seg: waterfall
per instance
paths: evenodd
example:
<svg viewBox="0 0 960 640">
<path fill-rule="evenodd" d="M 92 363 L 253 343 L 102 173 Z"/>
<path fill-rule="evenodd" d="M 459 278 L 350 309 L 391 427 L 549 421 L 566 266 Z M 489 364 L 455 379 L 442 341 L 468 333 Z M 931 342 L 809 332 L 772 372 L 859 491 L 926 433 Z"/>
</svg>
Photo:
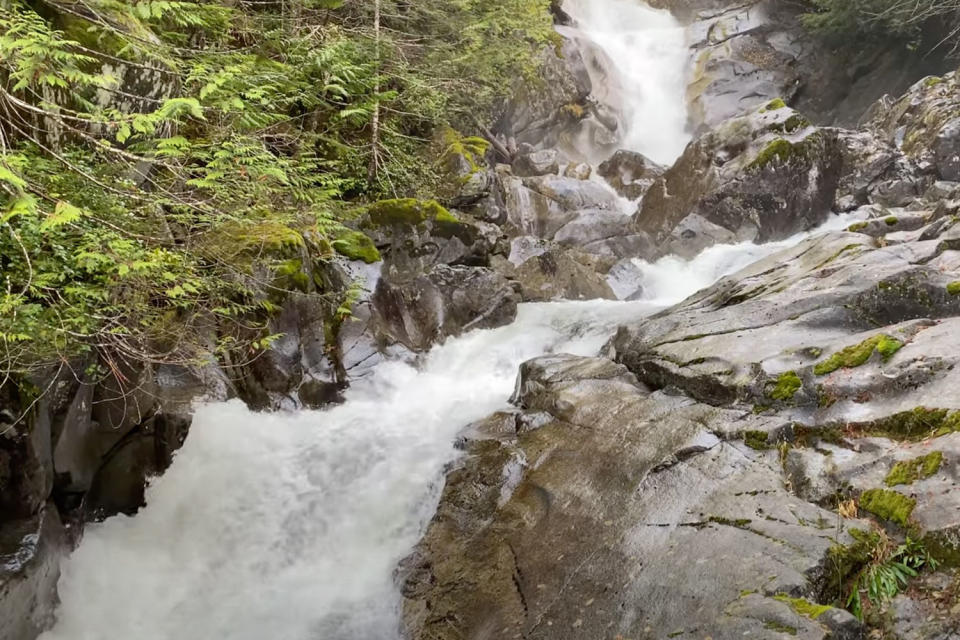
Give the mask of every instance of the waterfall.
<svg viewBox="0 0 960 640">
<path fill-rule="evenodd" d="M 635 302 L 563 302 L 522 305 L 512 326 L 469 333 L 435 348 L 416 366 L 396 361 L 384 361 L 346 393 L 346 403 L 326 410 L 289 413 L 253 413 L 237 401 L 203 406 L 197 411 L 190 434 L 165 475 L 152 481 L 146 493 L 147 506 L 134 517 L 120 515 L 87 528 L 81 545 L 65 562 L 58 590 L 62 600 L 55 627 L 41 637 L 45 640 L 384 640 L 399 638 L 401 596 L 393 575 L 398 562 L 412 550 L 433 513 L 443 485 L 444 470 L 459 455 L 453 443 L 463 426 L 507 406 L 518 367 L 525 360 L 554 351 L 594 356 L 618 325 L 653 313 L 784 244 L 764 246 L 738 245 L 711 248 L 690 262 L 668 257 L 653 264 L 637 262 L 647 299 Z M 682 30 L 670 14 L 627 0 L 568 0 L 565 6 L 578 23 L 571 35 L 591 44 L 597 56 L 590 68 L 600 98 L 621 115 L 622 145 L 669 164 L 688 141 L 683 91 L 687 57 Z"/>
<path fill-rule="evenodd" d="M 658 163 L 669 165 L 680 155 L 690 138 L 687 128 L 688 113 L 685 96 L 690 54 L 686 44 L 685 28 L 667 11 L 653 9 L 637 0 L 565 0 L 563 8 L 574 20 L 574 25 L 558 29 L 568 38 L 578 43 L 593 85 L 593 97 L 617 115 L 620 141 L 617 146 L 642 153 Z"/>
</svg>

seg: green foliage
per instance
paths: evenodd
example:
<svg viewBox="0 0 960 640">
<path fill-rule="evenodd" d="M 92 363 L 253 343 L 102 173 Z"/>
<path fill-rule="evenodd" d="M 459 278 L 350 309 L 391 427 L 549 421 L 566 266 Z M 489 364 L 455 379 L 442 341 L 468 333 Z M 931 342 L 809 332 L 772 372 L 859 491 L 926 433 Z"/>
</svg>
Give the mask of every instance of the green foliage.
<svg viewBox="0 0 960 640">
<path fill-rule="evenodd" d="M 889 46 L 890 39 L 900 41 L 911 47 L 917 47 L 921 39 L 923 29 L 927 24 L 937 23 L 945 28 L 944 32 L 949 34 L 947 41 L 956 48 L 957 41 L 956 27 L 960 24 L 960 3 L 955 0 L 810 0 L 814 10 L 800 17 L 807 28 L 837 43 L 849 46 L 871 41 Z"/>
<path fill-rule="evenodd" d="M 814 368 L 814 373 L 819 376 L 831 373 L 841 368 L 856 368 L 867 362 L 874 352 L 879 352 L 883 361 L 887 361 L 903 346 L 903 342 L 890 336 L 882 334 L 870 338 L 859 344 L 848 347 L 832 355 L 828 359 L 817 364 Z"/>
<path fill-rule="evenodd" d="M 946 289 L 949 294 L 953 296 L 960 295 L 960 281 L 955 281 L 947 284 Z"/>
<path fill-rule="evenodd" d="M 921 542 L 913 539 L 908 536 L 903 544 L 894 545 L 885 534 L 877 533 L 872 536 L 863 566 L 855 575 L 849 588 L 849 594 L 846 599 L 846 607 L 862 621 L 865 602 L 875 606 L 886 603 L 906 588 L 911 580 L 924 568 L 936 569 L 938 564 Z"/>
<path fill-rule="evenodd" d="M 476 166 L 486 151 L 485 140 L 457 134 L 456 144 L 438 151 L 437 141 L 454 124 L 467 131 L 491 119 L 511 87 L 502 78 L 535 77 L 537 55 L 553 34 L 547 0 L 426 0 L 416 3 L 384 0 L 381 36 L 373 28 L 370 3 L 317 0 L 227 3 L 210 0 L 87 0 L 80 10 L 19 0 L 0 1 L 0 345 L 5 351 L 0 379 L 83 353 L 120 353 L 138 359 L 186 362 L 207 357 L 211 330 L 222 340 L 215 350 L 257 350 L 267 345 L 262 312 L 286 288 L 310 288 L 313 263 L 334 259 L 330 247 L 348 257 L 371 261 L 380 258 L 368 237 L 344 227 L 355 204 L 398 195 L 429 196 L 443 153 L 457 153 Z M 422 215 L 438 221 L 456 221 L 440 204 L 424 198 Z M 335 304 L 350 303 L 349 291 L 321 291 Z M 373 114 L 378 113 L 379 136 L 372 136 Z M 369 171 L 373 157 L 381 158 L 378 172 Z"/>
</svg>

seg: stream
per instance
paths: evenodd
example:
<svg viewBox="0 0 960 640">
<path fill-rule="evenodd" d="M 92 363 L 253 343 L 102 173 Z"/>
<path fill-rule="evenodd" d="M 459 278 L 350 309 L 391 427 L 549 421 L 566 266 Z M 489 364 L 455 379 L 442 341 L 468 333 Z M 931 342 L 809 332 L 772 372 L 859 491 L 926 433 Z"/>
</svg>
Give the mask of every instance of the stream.
<svg viewBox="0 0 960 640">
<path fill-rule="evenodd" d="M 714 246 L 689 262 L 668 256 L 653 264 L 638 262 L 645 299 L 633 302 L 562 302 L 522 305 L 515 323 L 498 329 L 472 332 L 434 348 L 415 365 L 387 360 L 346 393 L 346 403 L 327 410 L 253 414 L 238 401 L 200 407 L 188 438 L 165 475 L 150 482 L 145 506 L 135 517 L 119 516 L 88 526 L 81 545 L 63 565 L 57 625 L 41 637 L 45 640 L 372 640 L 399 638 L 401 597 L 394 576 L 395 567 L 414 547 L 433 513 L 442 488 L 444 470 L 457 458 L 456 437 L 464 426 L 508 405 L 518 367 L 526 359 L 555 351 L 594 356 L 620 323 L 656 312 L 748 264 L 801 239 L 797 237 L 777 244 Z M 682 29 L 670 15 L 627 0 L 573 0 L 564 5 L 579 22 L 579 37 L 589 39 L 608 66 L 596 69 L 595 83 L 606 82 L 606 97 L 625 121 L 624 145 L 665 163 L 676 159 L 690 137 L 685 129 L 684 78 L 688 57 Z"/>
</svg>

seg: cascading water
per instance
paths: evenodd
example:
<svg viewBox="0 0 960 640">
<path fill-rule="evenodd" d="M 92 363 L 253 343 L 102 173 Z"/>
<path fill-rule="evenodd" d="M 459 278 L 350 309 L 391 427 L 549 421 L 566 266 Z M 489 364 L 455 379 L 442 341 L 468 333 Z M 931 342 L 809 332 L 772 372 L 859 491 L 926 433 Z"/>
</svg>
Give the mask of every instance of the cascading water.
<svg viewBox="0 0 960 640">
<path fill-rule="evenodd" d="M 455 459 L 454 438 L 464 425 L 506 406 L 520 362 L 551 351 L 594 355 L 619 324 L 658 310 L 771 250 L 747 245 L 714 248 L 689 262 L 671 259 L 639 264 L 648 300 L 628 303 L 595 301 L 522 305 L 514 325 L 470 333 L 434 349 L 417 367 L 401 362 L 384 362 L 348 392 L 345 404 L 322 412 L 254 414 L 237 402 L 205 406 L 197 412 L 189 437 L 166 474 L 150 483 L 146 507 L 135 517 L 118 516 L 88 528 L 81 545 L 63 566 L 57 624 L 43 640 L 384 640 L 398 637 L 400 596 L 393 577 L 394 568 L 415 544 L 436 506 L 445 466 Z M 680 29 L 669 15 L 626 0 L 570 0 L 566 6 L 579 22 L 579 32 L 615 62 L 620 106 L 627 123 L 625 145 L 665 163 L 674 160 L 687 140 L 682 85 L 686 57 Z"/>
<path fill-rule="evenodd" d="M 593 97 L 616 114 L 620 128 L 617 146 L 642 153 L 658 163 L 669 165 L 681 154 L 690 137 L 687 130 L 686 83 L 690 55 L 683 26 L 668 11 L 653 9 L 637 0 L 566 0 L 562 7 L 574 19 L 574 25 L 558 29 L 567 37 L 579 43 L 593 87 Z M 595 150 L 587 148 L 581 150 L 589 159 Z"/>
<path fill-rule="evenodd" d="M 188 439 L 169 470 L 147 488 L 147 506 L 134 517 L 118 516 L 88 528 L 82 544 L 65 563 L 59 586 L 62 601 L 56 626 L 42 640 L 211 640 L 381 640 L 398 638 L 400 595 L 393 579 L 394 567 L 414 546 L 436 506 L 445 466 L 455 459 L 454 439 L 463 426 L 506 406 L 519 364 L 544 353 L 596 354 L 618 325 L 657 311 L 738 268 L 802 238 L 773 244 L 716 246 L 688 262 L 667 258 L 654 264 L 640 263 L 651 300 L 632 302 L 562 302 L 521 305 L 517 320 L 510 326 L 467 334 L 432 350 L 418 368 L 402 362 L 386 362 L 348 392 L 346 403 L 329 410 L 268 414 L 249 412 L 239 401 L 202 407 L 197 413 Z"/>
</svg>

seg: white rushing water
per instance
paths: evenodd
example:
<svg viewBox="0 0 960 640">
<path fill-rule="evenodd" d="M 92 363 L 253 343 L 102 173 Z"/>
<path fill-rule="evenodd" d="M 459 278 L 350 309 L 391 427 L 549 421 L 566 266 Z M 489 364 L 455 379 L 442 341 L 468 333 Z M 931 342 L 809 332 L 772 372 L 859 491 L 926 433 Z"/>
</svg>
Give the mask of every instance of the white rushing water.
<svg viewBox="0 0 960 640">
<path fill-rule="evenodd" d="M 186 442 L 165 475 L 153 481 L 147 491 L 147 506 L 135 517 L 119 516 L 88 526 L 82 544 L 63 565 L 57 625 L 42 640 L 386 640 L 398 638 L 400 596 L 393 574 L 398 562 L 412 549 L 432 514 L 442 486 L 444 468 L 457 457 L 453 442 L 464 425 L 508 406 L 518 366 L 526 360 L 552 351 L 594 356 L 618 326 L 658 310 L 742 266 L 802 238 L 805 234 L 779 244 L 717 246 L 688 262 L 667 258 L 652 265 L 640 262 L 650 300 L 634 302 L 588 301 L 521 305 L 517 320 L 507 327 L 470 333 L 433 349 L 418 367 L 395 361 L 381 363 L 372 375 L 347 392 L 347 403 L 327 410 L 292 413 L 251 413 L 238 401 L 201 407 Z M 836 216 L 828 229 L 849 222 Z"/>
<path fill-rule="evenodd" d="M 574 26 L 561 28 L 561 33 L 579 43 L 592 81 L 594 97 L 617 113 L 621 126 L 619 146 L 642 153 L 657 162 L 669 165 L 681 154 L 690 137 L 687 127 L 686 85 L 690 53 L 686 43 L 685 29 L 668 11 L 653 9 L 638 0 L 565 0 L 562 7 L 575 21 Z"/>
<path fill-rule="evenodd" d="M 400 596 L 394 577 L 395 566 L 416 544 L 436 506 L 445 467 L 457 457 L 453 442 L 463 426 L 506 406 L 521 362 L 552 351 L 594 356 L 619 324 L 642 317 L 680 299 L 786 243 L 775 246 L 738 245 L 712 248 L 691 261 L 666 258 L 653 264 L 639 263 L 647 301 L 624 303 L 597 301 L 522 305 L 513 325 L 464 335 L 432 350 L 417 367 L 400 362 L 384 362 L 348 392 L 345 404 L 323 411 L 266 414 L 250 412 L 238 401 L 199 408 L 188 438 L 166 474 L 149 485 L 146 507 L 135 517 L 120 516 L 87 527 L 81 546 L 64 562 L 56 627 L 42 636 L 44 640 L 385 640 L 398 638 Z M 686 57 L 682 30 L 668 14 L 628 0 L 568 0 L 564 6 L 577 18 L 580 30 L 613 62 L 608 97 L 615 96 L 627 125 L 625 145 L 666 163 L 675 159 L 687 141 L 683 88 Z"/>
</svg>

